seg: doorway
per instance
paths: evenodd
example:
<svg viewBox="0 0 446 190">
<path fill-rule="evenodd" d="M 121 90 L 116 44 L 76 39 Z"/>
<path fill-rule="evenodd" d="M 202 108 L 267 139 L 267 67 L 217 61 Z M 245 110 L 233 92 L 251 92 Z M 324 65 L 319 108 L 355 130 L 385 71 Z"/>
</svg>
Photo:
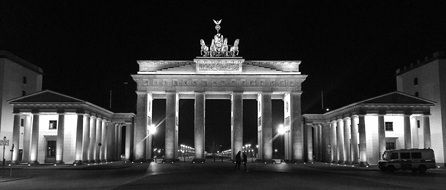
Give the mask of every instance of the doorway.
<svg viewBox="0 0 446 190">
<path fill-rule="evenodd" d="M 47 139 L 46 146 L 45 163 L 55 163 L 56 161 L 56 140 L 52 139 Z"/>
</svg>

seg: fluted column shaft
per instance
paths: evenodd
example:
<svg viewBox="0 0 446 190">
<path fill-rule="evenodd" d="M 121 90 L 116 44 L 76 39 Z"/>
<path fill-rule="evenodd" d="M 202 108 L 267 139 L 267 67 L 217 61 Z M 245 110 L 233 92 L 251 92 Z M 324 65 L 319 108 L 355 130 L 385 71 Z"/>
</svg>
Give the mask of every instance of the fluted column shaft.
<svg viewBox="0 0 446 190">
<path fill-rule="evenodd" d="M 359 146 L 360 164 L 363 165 L 367 165 L 366 141 L 366 137 L 365 122 L 364 115 L 359 115 L 359 123 L 358 127 L 359 137 Z"/>
<path fill-rule="evenodd" d="M 378 156 L 378 160 L 380 159 L 382 154 L 383 154 L 386 149 L 385 131 L 385 128 L 384 115 L 380 114 L 379 116 L 378 114 L 378 132 L 379 150 L 378 155 L 375 156 Z"/>
<path fill-rule="evenodd" d="M 429 115 L 424 115 L 423 118 L 423 126 L 424 142 L 424 148 L 431 148 L 431 137 L 430 126 Z"/>
<path fill-rule="evenodd" d="M 96 162 L 100 162 L 101 160 L 100 151 L 100 147 L 99 145 L 100 143 L 102 147 L 102 120 L 101 118 L 97 118 L 96 127 L 96 142 L 94 146 L 94 159 Z"/>
<path fill-rule="evenodd" d="M 243 102 L 242 93 L 240 92 L 233 92 L 232 96 L 231 97 L 231 128 L 231 143 L 232 155 L 232 159 L 235 159 L 237 152 L 242 150 L 243 142 Z"/>
<path fill-rule="evenodd" d="M 344 160 L 348 163 L 350 164 L 352 162 L 351 155 L 351 135 L 350 136 L 351 131 L 349 123 L 350 122 L 349 118 L 344 118 L 343 120 L 342 118 L 344 130 L 344 153 L 345 157 Z"/>
<path fill-rule="evenodd" d="M 166 119 L 165 140 L 165 159 L 176 159 L 177 151 L 176 153 L 177 147 L 176 148 L 177 143 L 177 121 L 178 123 L 177 117 L 178 95 L 174 92 L 167 92 L 166 95 Z"/>
<path fill-rule="evenodd" d="M 18 162 L 19 152 L 20 133 L 20 125 L 21 115 L 19 114 L 14 114 L 13 127 L 13 132 L 12 143 L 14 146 L 12 160 L 13 164 L 14 163 Z"/>
<path fill-rule="evenodd" d="M 195 92 L 195 99 L 194 106 L 195 110 L 194 117 L 194 139 L 195 155 L 195 159 L 204 159 L 205 157 L 204 153 L 205 149 L 205 94 L 202 92 Z"/>
<path fill-rule="evenodd" d="M 38 157 L 38 148 L 39 130 L 39 114 L 37 113 L 33 113 L 33 117 L 32 132 L 31 146 L 30 153 L 30 157 L 29 162 L 32 163 L 38 163 L 37 159 Z"/>
<path fill-rule="evenodd" d="M 407 149 L 411 148 L 412 144 L 411 139 L 411 134 L 410 119 L 410 115 L 405 114 L 404 117 L 404 147 Z"/>
<path fill-rule="evenodd" d="M 359 155 L 358 138 L 358 124 L 354 118 L 353 114 L 350 118 L 351 122 L 351 138 L 352 156 L 352 160 L 353 164 L 355 164 L 359 162 Z"/>
<path fill-rule="evenodd" d="M 147 114 L 148 96 L 146 92 L 137 92 L 137 111 L 135 124 L 134 131 L 134 159 L 138 161 L 146 160 L 145 159 L 145 148 L 146 144 L 145 139 L 144 139 L 147 133 Z"/>
<path fill-rule="evenodd" d="M 88 160 L 89 162 L 93 162 L 94 160 L 94 150 L 96 142 L 96 117 L 92 116 L 91 118 L 90 116 L 90 132 L 89 136 L 90 138 L 88 150 Z"/>
<path fill-rule="evenodd" d="M 63 163 L 64 137 L 64 130 L 65 118 L 65 114 L 63 113 L 59 113 L 58 116 L 57 136 L 56 147 L 56 163 Z"/>
<path fill-rule="evenodd" d="M 78 114 L 77 117 L 76 137 L 75 154 L 75 163 L 82 163 L 83 159 L 83 151 L 82 153 L 83 145 L 83 137 L 84 119 L 84 115 L 82 114 Z"/>
</svg>

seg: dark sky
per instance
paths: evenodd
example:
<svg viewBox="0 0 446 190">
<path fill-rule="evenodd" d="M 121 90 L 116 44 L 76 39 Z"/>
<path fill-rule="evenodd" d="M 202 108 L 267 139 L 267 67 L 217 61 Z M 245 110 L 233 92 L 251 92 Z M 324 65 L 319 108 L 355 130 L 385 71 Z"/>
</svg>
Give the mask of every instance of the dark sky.
<svg viewBox="0 0 446 190">
<path fill-rule="evenodd" d="M 145 1 L 141 4 L 112 3 L 108 1 L 98 2 L 29 1 L 28 3 L 0 0 L 0 49 L 8 50 L 45 69 L 43 89 L 50 89 L 83 99 L 104 107 L 108 107 L 109 91 L 113 90 L 113 112 L 135 112 L 135 85 L 130 76 L 137 72 L 136 59 L 190 60 L 199 55 L 199 39 L 204 38 L 208 43 L 215 33 L 213 19 L 223 19 L 221 33 L 231 41 L 240 38 L 240 55 L 249 60 L 302 60 L 301 73 L 309 75 L 303 85 L 302 108 L 304 113 L 321 113 L 320 90 L 324 90 L 325 106 L 334 109 L 353 102 L 395 90 L 395 69 L 430 55 L 435 51 L 446 50 L 446 1 L 358 1 L 342 2 L 336 1 L 303 3 L 272 1 L 272 3 L 231 1 L 167 1 Z M 207 101 L 208 132 L 207 147 L 214 138 L 216 144 L 229 143 L 228 130 L 229 117 L 225 111 L 230 109 L 229 103 L 224 101 Z M 245 124 L 248 139 L 255 138 L 255 129 L 246 126 L 255 126 L 255 115 L 250 114 L 256 110 L 255 102 L 245 101 Z M 186 126 L 193 125 L 193 119 L 187 113 L 193 112 L 193 101 L 181 101 L 185 115 L 180 122 Z M 191 134 L 185 126 L 180 133 L 180 142 L 192 143 Z M 280 123 L 281 101 L 272 104 L 276 112 L 274 123 Z M 160 100 L 155 104 L 160 118 L 164 112 L 164 102 Z M 211 107 L 221 108 L 220 113 Z"/>
</svg>

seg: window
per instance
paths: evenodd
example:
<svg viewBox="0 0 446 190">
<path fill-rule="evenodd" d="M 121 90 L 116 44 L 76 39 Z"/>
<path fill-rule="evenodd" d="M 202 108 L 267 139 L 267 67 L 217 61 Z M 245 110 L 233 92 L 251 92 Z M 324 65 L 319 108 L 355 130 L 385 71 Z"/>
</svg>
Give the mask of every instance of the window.
<svg viewBox="0 0 446 190">
<path fill-rule="evenodd" d="M 421 159 L 421 152 L 412 152 L 411 155 L 412 159 Z"/>
<path fill-rule="evenodd" d="M 394 150 L 395 148 L 395 142 L 386 142 L 386 150 Z"/>
<path fill-rule="evenodd" d="M 406 153 L 400 153 L 400 158 L 403 159 L 410 159 L 410 153 L 408 152 L 404 152 Z"/>
<path fill-rule="evenodd" d="M 26 95 L 26 91 L 22 91 L 22 96 L 25 96 Z"/>
<path fill-rule="evenodd" d="M 419 97 L 419 93 L 417 92 L 415 92 L 414 96 L 417 97 Z"/>
<path fill-rule="evenodd" d="M 57 121 L 55 120 L 50 120 L 49 123 L 49 128 L 50 130 L 55 129 L 57 129 Z"/>
<path fill-rule="evenodd" d="M 385 122 L 385 130 L 388 131 L 393 131 L 393 122 Z"/>
<path fill-rule="evenodd" d="M 398 153 L 391 153 L 390 158 L 391 159 L 398 159 Z"/>
<path fill-rule="evenodd" d="M 22 78 L 22 82 L 23 84 L 27 84 L 27 77 L 25 76 L 23 77 Z"/>
<path fill-rule="evenodd" d="M 420 126 L 420 120 L 416 120 L 417 126 L 417 128 L 420 128 L 421 124 Z"/>
<path fill-rule="evenodd" d="M 23 127 L 24 127 L 24 119 L 22 119 L 24 118 L 20 119 L 20 126 Z"/>
<path fill-rule="evenodd" d="M 418 85 L 418 78 L 416 76 L 413 81 L 414 86 L 415 85 Z"/>
</svg>

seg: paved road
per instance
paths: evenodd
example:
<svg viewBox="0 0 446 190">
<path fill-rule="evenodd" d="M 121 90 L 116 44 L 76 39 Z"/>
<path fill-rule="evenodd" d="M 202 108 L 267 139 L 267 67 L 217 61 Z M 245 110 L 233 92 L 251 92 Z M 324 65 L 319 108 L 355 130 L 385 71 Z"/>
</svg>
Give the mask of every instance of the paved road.
<svg viewBox="0 0 446 190">
<path fill-rule="evenodd" d="M 404 172 L 392 174 L 383 173 L 375 169 L 334 166 L 323 164 L 306 165 L 302 164 L 278 164 L 274 165 L 250 164 L 248 171 L 235 171 L 232 164 L 226 162 L 221 163 L 193 164 L 188 163 L 166 164 L 116 164 L 107 166 L 79 168 L 59 168 L 17 169 L 14 176 L 29 178 L 6 182 L 0 182 L 0 189 L 131 189 L 228 189 L 232 190 L 241 189 L 247 190 L 252 189 L 444 189 L 446 185 L 446 170 L 432 170 L 425 174 L 415 174 L 408 172 Z M 0 170 L 3 176 L 8 170 Z"/>
</svg>

